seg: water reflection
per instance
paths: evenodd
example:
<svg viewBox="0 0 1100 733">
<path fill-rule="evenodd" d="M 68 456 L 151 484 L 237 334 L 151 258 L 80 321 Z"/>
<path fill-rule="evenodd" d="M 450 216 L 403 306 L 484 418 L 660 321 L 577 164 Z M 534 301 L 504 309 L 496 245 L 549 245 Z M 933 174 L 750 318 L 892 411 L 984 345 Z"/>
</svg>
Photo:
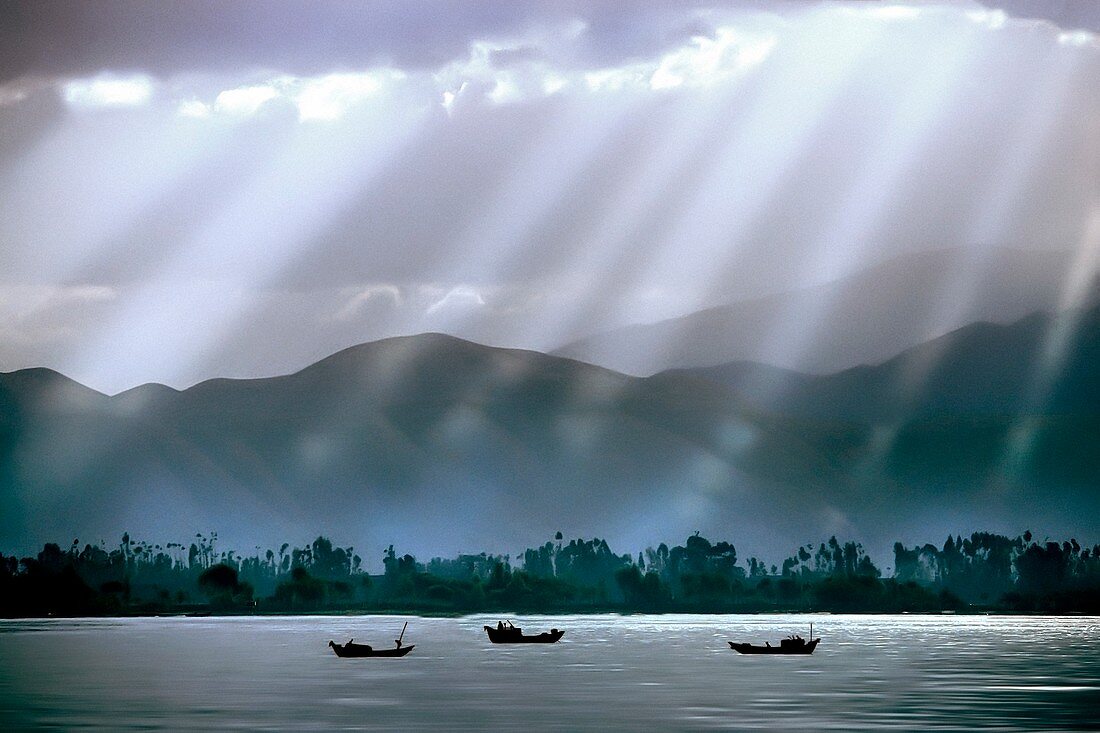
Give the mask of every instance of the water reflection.
<svg viewBox="0 0 1100 733">
<path fill-rule="evenodd" d="M 9 728 L 47 727 L 105 729 L 260 728 L 278 730 L 323 730 L 342 727 L 371 730 L 795 729 L 836 730 L 1080 729 L 1096 726 L 1095 710 L 1100 709 L 1100 665 L 1097 661 L 1097 618 L 862 616 L 663 616 L 522 618 L 524 625 L 566 628 L 566 638 L 554 645 L 491 645 L 481 627 L 494 620 L 479 616 L 460 619 L 412 619 L 406 639 L 418 645 L 414 653 L 396 660 L 340 660 L 325 646 L 328 638 L 386 639 L 400 621 L 393 617 L 194 618 L 0 622 L 0 719 Z M 807 630 L 810 619 L 823 642 L 813 656 L 741 656 L 729 649 L 726 640 L 760 643 Z"/>
</svg>

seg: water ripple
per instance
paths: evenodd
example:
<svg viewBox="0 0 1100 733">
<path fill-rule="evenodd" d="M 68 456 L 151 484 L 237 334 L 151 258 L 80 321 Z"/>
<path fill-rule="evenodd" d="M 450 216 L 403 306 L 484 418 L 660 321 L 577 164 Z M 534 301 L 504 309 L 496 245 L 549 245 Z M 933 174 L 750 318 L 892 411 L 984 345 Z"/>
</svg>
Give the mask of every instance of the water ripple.
<svg viewBox="0 0 1100 733">
<path fill-rule="evenodd" d="M 480 626 L 496 618 L 411 619 L 406 639 L 418 648 L 399 660 L 340 660 L 324 646 L 330 637 L 385 644 L 405 619 L 394 617 L 310 617 L 0 621 L 0 722 L 9 729 L 169 730 L 200 729 L 465 731 L 470 730 L 929 730 L 1100 730 L 1099 620 L 1095 618 L 924 616 L 752 616 L 583 616 L 517 619 L 526 629 L 566 628 L 566 638 L 557 645 L 506 647 L 489 645 Z M 745 657 L 731 651 L 725 641 L 774 642 L 789 633 L 806 633 L 810 620 L 824 641 L 812 657 Z"/>
</svg>

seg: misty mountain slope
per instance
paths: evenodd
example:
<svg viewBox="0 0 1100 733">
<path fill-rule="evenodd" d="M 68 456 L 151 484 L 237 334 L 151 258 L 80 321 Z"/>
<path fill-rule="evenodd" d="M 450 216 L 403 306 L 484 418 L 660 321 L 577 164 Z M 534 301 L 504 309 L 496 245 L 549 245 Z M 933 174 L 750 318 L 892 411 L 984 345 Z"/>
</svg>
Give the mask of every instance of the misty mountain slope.
<svg viewBox="0 0 1100 733">
<path fill-rule="evenodd" d="M 939 250 L 900 257 L 836 281 L 805 289 L 715 307 L 658 323 L 630 326 L 599 334 L 565 345 L 552 353 L 632 374 L 646 375 L 669 369 L 708 366 L 738 361 L 760 362 L 803 372 L 828 373 L 867 363 L 879 363 L 903 350 L 974 321 L 1009 322 L 1037 310 L 1054 310 L 1071 257 L 1065 252 L 992 251 L 985 261 L 970 260 L 962 250 Z"/>
<path fill-rule="evenodd" d="M 30 409 L 43 412 L 54 410 L 73 411 L 101 408 L 105 406 L 110 398 L 52 370 L 44 368 L 33 368 L 0 374 L 0 424 L 11 424 L 23 410 Z"/>
<path fill-rule="evenodd" d="M 1100 306 L 1053 315 L 1034 314 L 1009 325 L 976 323 L 904 352 L 880 365 L 858 367 L 830 375 L 815 377 L 754 364 L 734 364 L 675 373 L 725 385 L 745 404 L 791 419 L 790 432 L 817 441 L 817 447 L 846 466 L 847 487 L 865 502 L 891 490 L 941 502 L 954 498 L 986 503 L 979 509 L 958 509 L 982 515 L 995 510 L 1007 516 L 1021 513 L 1022 506 L 1041 513 L 1074 510 L 1092 512 L 1100 508 L 1100 455 L 1095 449 L 1100 433 Z M 1014 501 L 1021 509 L 1007 508 Z"/>
<path fill-rule="evenodd" d="M 150 385 L 109 398 L 75 388 L 59 375 L 0 374 L 0 396 L 21 408 L 0 421 L 1 547 L 25 547 L 62 536 L 113 537 L 125 530 L 165 540 L 215 528 L 231 546 L 249 548 L 326 533 L 359 546 L 392 543 L 420 555 L 485 549 L 514 552 L 561 529 L 571 535 L 599 535 L 628 550 L 697 530 L 775 555 L 836 532 L 883 550 L 895 539 L 916 541 L 966 527 L 1019 531 L 1024 525 L 1085 535 L 1096 530 L 1100 460 L 1091 449 L 1100 436 L 1096 363 L 1100 321 L 1096 309 L 1054 319 L 1037 315 L 1008 326 L 974 324 L 880 364 L 817 377 L 751 363 L 636 377 L 545 354 L 487 347 L 437 334 L 386 340 L 349 348 L 292 375 L 256 380 L 211 380 L 179 392 Z M 1044 338 L 1069 317 L 1078 325 L 1044 402 L 1027 394 Z"/>
<path fill-rule="evenodd" d="M 104 400 L 96 410 L 30 410 L 15 423 L 1 454 L 5 473 L 3 543 L 89 526 L 99 533 L 124 523 L 184 530 L 218 528 L 223 536 L 276 542 L 280 533 L 336 531 L 357 536 L 377 533 L 440 551 L 532 540 L 564 527 L 602 535 L 617 531 L 640 542 L 678 527 L 721 520 L 728 525 L 740 512 L 760 511 L 795 494 L 792 476 L 806 477 L 819 488 L 845 480 L 818 448 L 746 409 L 722 387 L 694 379 L 636 379 L 590 365 L 531 352 L 492 349 L 438 334 L 371 343 L 345 350 L 292 375 L 259 380 L 210 380 L 182 392 L 146 387 Z M 759 438 L 773 458 L 763 461 L 750 446 Z M 2 375 L 4 385 L 19 378 Z"/>
<path fill-rule="evenodd" d="M 1010 324 L 974 323 L 905 351 L 878 365 L 856 367 L 828 375 L 812 376 L 755 364 L 737 363 L 677 372 L 725 385 L 744 402 L 764 410 L 822 418 L 871 422 L 909 420 L 919 417 L 978 416 L 1100 416 L 1100 309 L 1099 305 L 1087 309 L 1068 311 L 1057 315 L 1033 314 Z"/>
</svg>

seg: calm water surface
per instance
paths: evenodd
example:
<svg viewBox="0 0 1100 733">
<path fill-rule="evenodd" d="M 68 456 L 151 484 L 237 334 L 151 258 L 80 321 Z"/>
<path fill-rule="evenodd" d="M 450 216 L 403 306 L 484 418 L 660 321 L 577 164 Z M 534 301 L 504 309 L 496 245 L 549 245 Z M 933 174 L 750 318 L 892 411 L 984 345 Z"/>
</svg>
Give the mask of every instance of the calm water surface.
<svg viewBox="0 0 1100 733">
<path fill-rule="evenodd" d="M 339 659 L 325 646 L 329 639 L 391 645 L 406 617 L 298 617 L 0 621 L 0 729 L 119 729 L 418 730 L 913 730 L 1100 730 L 1100 618 L 921 616 L 760 616 L 583 616 L 516 619 L 528 632 L 563 627 L 567 635 L 556 645 L 492 646 L 480 627 L 497 618 L 411 619 L 405 641 L 417 647 L 404 659 Z M 809 621 L 824 641 L 811 657 L 740 656 L 725 641 L 775 642 L 790 632 L 807 635 Z"/>
</svg>

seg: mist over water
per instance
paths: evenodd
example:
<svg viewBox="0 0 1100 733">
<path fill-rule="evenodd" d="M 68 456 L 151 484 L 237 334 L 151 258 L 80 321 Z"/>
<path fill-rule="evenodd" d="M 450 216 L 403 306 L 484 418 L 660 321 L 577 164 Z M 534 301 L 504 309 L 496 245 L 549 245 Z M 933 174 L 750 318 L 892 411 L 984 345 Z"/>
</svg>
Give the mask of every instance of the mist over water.
<svg viewBox="0 0 1100 733">
<path fill-rule="evenodd" d="M 480 626 L 497 618 L 478 615 L 459 619 L 411 618 L 404 642 L 417 647 L 404 659 L 339 659 L 325 646 L 329 639 L 391 646 L 406 617 L 143 618 L 139 619 L 0 621 L 0 728 L 9 729 L 55 728 L 101 730 L 267 729 L 272 730 L 697 730 L 720 729 L 793 730 L 1098 730 L 1100 702 L 1100 619 L 1080 617 L 887 616 L 638 616 L 522 617 L 514 620 L 531 634 L 555 626 L 567 632 L 556 645 L 491 646 Z M 729 649 L 726 641 L 773 642 L 792 632 L 807 635 L 810 621 L 823 642 L 810 657 L 741 656 Z"/>
</svg>

